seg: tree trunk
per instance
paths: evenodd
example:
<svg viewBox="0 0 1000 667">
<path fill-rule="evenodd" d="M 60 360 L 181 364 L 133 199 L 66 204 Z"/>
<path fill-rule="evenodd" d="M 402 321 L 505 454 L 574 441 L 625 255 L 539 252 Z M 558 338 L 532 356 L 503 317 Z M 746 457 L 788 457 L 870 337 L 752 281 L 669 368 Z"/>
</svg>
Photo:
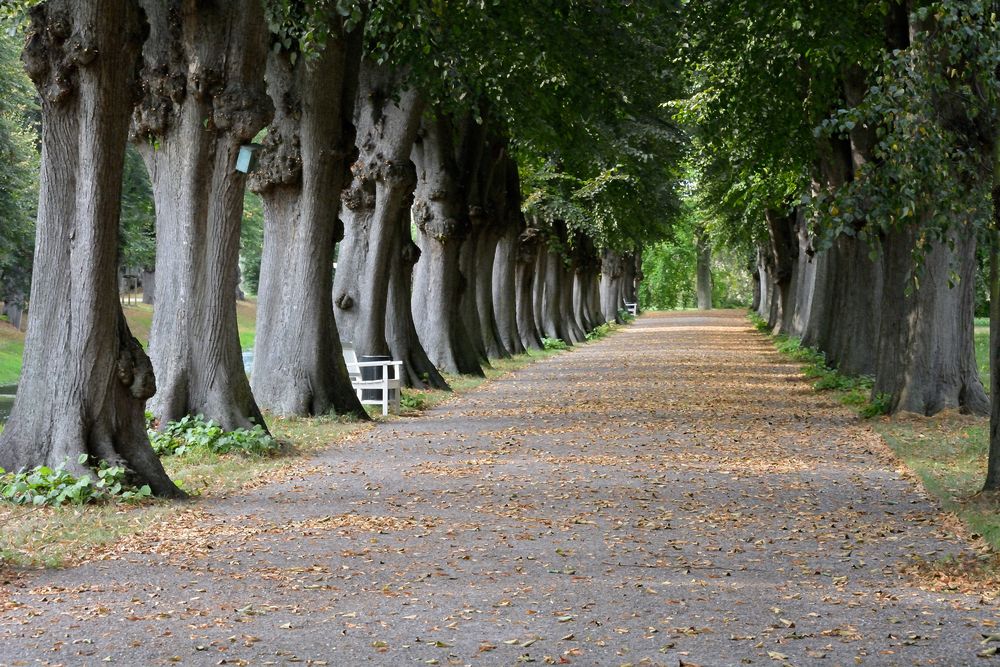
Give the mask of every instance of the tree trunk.
<svg viewBox="0 0 1000 667">
<path fill-rule="evenodd" d="M 576 344 L 586 341 L 586 331 L 580 323 L 576 307 L 575 293 L 576 289 L 576 270 L 564 260 L 560 262 L 559 266 L 562 272 L 562 277 L 560 283 L 559 302 L 561 326 L 568 337 L 567 341 Z"/>
<path fill-rule="evenodd" d="M 901 411 L 932 415 L 946 408 L 957 408 L 976 414 L 989 414 L 990 406 L 980 379 L 974 349 L 974 307 L 975 233 L 969 228 L 956 228 L 947 242 L 931 241 L 920 266 L 915 263 L 913 253 L 919 234 L 914 225 L 888 232 L 884 241 L 884 282 L 874 396 L 882 393 L 890 395 L 889 409 L 893 413 Z M 950 286 L 953 267 L 957 267 L 958 283 Z"/>
<path fill-rule="evenodd" d="M 872 260 L 869 246 L 859 239 L 842 235 L 835 240 L 829 249 L 817 256 L 816 276 L 809 323 L 803 342 L 824 352 L 829 364 L 848 376 L 873 375 L 875 371 L 877 346 L 871 342 L 878 340 L 880 319 L 882 315 L 882 265 Z"/>
<path fill-rule="evenodd" d="M 469 337 L 469 346 L 474 350 L 479 364 L 489 367 L 489 357 L 484 341 L 485 337 L 476 304 L 477 286 L 480 277 L 477 250 L 486 231 L 482 211 L 474 209 L 469 216 L 472 223 L 469 235 L 462 244 L 459 253 L 459 268 L 461 281 L 460 298 L 458 309 L 464 329 Z"/>
<path fill-rule="evenodd" d="M 815 287 L 817 263 L 812 254 L 811 243 L 808 230 L 808 225 L 800 210 L 796 223 L 796 233 L 798 252 L 794 281 L 794 309 L 787 333 L 792 336 L 803 337 L 806 333 L 811 311 Z"/>
<path fill-rule="evenodd" d="M 710 310 L 712 306 L 711 247 L 705 231 L 701 229 L 696 236 L 696 283 L 697 307 L 701 310 Z"/>
<path fill-rule="evenodd" d="M 620 296 L 620 285 L 622 278 L 623 260 L 620 254 L 611 250 L 604 250 L 602 254 L 600 287 L 601 297 L 601 308 L 605 322 L 623 323 L 619 313 L 623 306 Z"/>
<path fill-rule="evenodd" d="M 156 210 L 156 272 L 160 286 L 149 344 L 160 390 L 149 405 L 163 425 L 189 414 L 202 414 L 227 430 L 264 423 L 244 371 L 236 321 L 236 294 L 245 175 L 234 169 L 240 146 L 251 141 L 270 119 L 272 106 L 265 93 L 262 74 L 265 68 L 268 35 L 261 4 L 256 0 L 240 0 L 195 7 L 177 0 L 142 0 L 152 31 L 143 51 L 143 101 L 134 118 L 132 133 L 150 174 Z"/>
<path fill-rule="evenodd" d="M 463 286 L 459 265 L 461 245 L 469 233 L 471 227 L 459 178 L 454 149 L 454 132 L 449 116 L 439 112 L 437 118 L 424 126 L 424 137 L 415 143 L 413 154 L 418 176 L 413 215 L 420 234 L 421 261 L 417 265 L 413 301 L 413 313 L 419 337 L 431 361 L 445 372 L 483 376 L 478 355 L 456 305 L 460 303 Z"/>
<path fill-rule="evenodd" d="M 623 256 L 623 264 L 621 288 L 623 293 L 621 294 L 623 302 L 633 303 L 637 302 L 636 290 L 637 274 L 637 262 L 638 252 L 629 252 Z"/>
<path fill-rule="evenodd" d="M 492 286 L 493 291 L 492 300 L 497 329 L 497 335 L 504 349 L 515 355 L 525 353 L 526 347 L 518 328 L 518 308 L 521 297 L 518 281 L 518 252 L 520 229 L 520 212 L 518 208 L 508 221 L 506 228 L 497 245 L 493 269 Z"/>
<path fill-rule="evenodd" d="M 546 270 L 548 263 L 548 248 L 544 235 L 536 225 L 534 229 L 539 229 L 535 257 L 535 262 L 532 279 L 532 294 L 531 292 L 533 314 L 538 336 L 540 340 L 546 337 L 543 326 L 544 316 L 544 297 Z"/>
<path fill-rule="evenodd" d="M 539 350 L 543 349 L 538 325 L 535 318 L 535 301 L 534 296 L 535 276 L 541 244 L 541 235 L 537 228 L 529 227 L 518 236 L 515 275 L 517 331 L 525 350 Z"/>
<path fill-rule="evenodd" d="M 412 198 L 417 176 L 410 156 L 420 123 L 423 101 L 413 88 L 401 90 L 401 73 L 365 59 L 362 64 L 361 81 L 357 112 L 359 158 L 352 167 L 353 183 L 344 195 L 342 214 L 346 236 L 340 248 L 334 286 L 337 319 L 343 336 L 363 355 L 382 355 L 390 353 L 386 338 L 388 297 L 392 263 L 400 257 L 399 232 L 399 217 L 408 211 L 404 207 Z"/>
<path fill-rule="evenodd" d="M 279 415 L 318 416 L 332 412 L 368 418 L 353 389 L 345 363 L 332 302 L 332 269 L 335 245 L 340 233 L 337 209 L 353 153 L 354 128 L 352 119 L 361 46 L 359 34 L 347 35 L 342 28 L 331 26 L 331 34 L 313 62 L 288 51 L 272 49 L 268 56 L 266 76 L 269 94 L 275 105 L 275 116 L 268 130 L 259 167 L 251 179 L 252 188 L 261 196 L 264 213 L 264 238 L 258 293 L 258 306 L 252 386 L 259 404 Z"/>
<path fill-rule="evenodd" d="M 0 437 L 0 466 L 12 470 L 66 463 L 68 469 L 81 474 L 86 469 L 78 457 L 87 455 L 91 464 L 103 461 L 128 468 L 136 482 L 148 484 L 156 495 L 178 498 L 184 494 L 170 481 L 150 445 L 145 428 L 143 403 L 157 390 L 150 361 L 128 329 L 115 288 L 122 175 L 134 81 L 142 35 L 141 10 L 129 0 L 95 0 L 83 3 L 66 0 L 51 0 L 30 10 L 31 26 L 22 59 L 40 94 L 43 122 L 40 191 L 29 321 L 21 380 L 9 422 Z"/>
<path fill-rule="evenodd" d="M 758 246 L 757 257 L 757 274 L 759 277 L 760 293 L 760 297 L 758 301 L 756 311 L 759 316 L 765 319 L 770 318 L 771 308 L 772 282 L 771 273 L 769 266 L 770 259 L 769 250 Z"/>
<path fill-rule="evenodd" d="M 407 387 L 429 388 L 447 390 L 452 389 L 429 358 L 418 336 L 411 310 L 412 280 L 413 269 L 420 256 L 420 250 L 411 239 L 410 218 L 413 196 L 412 190 L 405 200 L 397 218 L 397 232 L 394 236 L 391 252 L 389 289 L 385 322 L 385 336 L 393 359 L 403 361 L 403 380 Z"/>
<path fill-rule="evenodd" d="M 22 297 L 19 296 L 15 298 L 7 297 L 11 300 L 4 302 L 4 306 L 1 314 L 7 317 L 8 321 L 13 327 L 19 331 L 22 329 L 22 318 L 24 311 L 23 307 L 24 303 Z"/>
<path fill-rule="evenodd" d="M 762 298 L 762 285 L 761 274 L 759 268 L 755 266 L 752 275 L 752 299 L 751 310 L 755 311 L 759 311 Z"/>
<path fill-rule="evenodd" d="M 766 215 L 770 245 L 770 254 L 774 261 L 773 272 L 771 279 L 774 285 L 775 298 L 772 303 L 770 323 L 774 334 L 786 333 L 794 316 L 794 280 L 798 258 L 798 241 L 795 229 L 796 213 L 784 214 L 768 209 Z"/>
<path fill-rule="evenodd" d="M 594 267 L 591 274 L 589 284 L 589 305 L 592 315 L 593 328 L 605 323 L 602 311 L 601 304 L 600 281 L 600 261 L 595 257 Z"/>
<path fill-rule="evenodd" d="M 564 317 L 571 308 L 571 299 L 572 285 L 566 286 L 565 282 L 567 275 L 564 265 L 564 260 L 559 250 L 550 244 L 545 245 L 545 268 L 542 295 L 542 315 L 541 326 L 544 336 L 548 338 L 559 339 L 570 345 L 575 343 L 568 328 L 568 320 Z M 570 292 L 570 309 L 564 308 L 563 297 L 565 291 Z"/>
</svg>

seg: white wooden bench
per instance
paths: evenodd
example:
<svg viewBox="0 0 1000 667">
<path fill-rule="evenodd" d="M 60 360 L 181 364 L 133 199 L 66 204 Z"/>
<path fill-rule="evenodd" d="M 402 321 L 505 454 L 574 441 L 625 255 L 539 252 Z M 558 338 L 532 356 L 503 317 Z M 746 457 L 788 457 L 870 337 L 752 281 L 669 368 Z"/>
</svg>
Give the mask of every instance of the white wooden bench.
<svg viewBox="0 0 1000 667">
<path fill-rule="evenodd" d="M 638 302 L 624 302 L 628 313 L 633 316 L 636 316 L 638 313 Z"/>
<path fill-rule="evenodd" d="M 351 342 L 342 341 L 343 354 L 352 385 L 362 405 L 381 405 L 383 415 L 388 415 L 390 411 L 398 413 L 400 408 L 401 380 L 403 361 L 379 361 L 359 362 L 355 351 Z M 381 379 L 373 380 L 362 380 L 362 368 L 381 368 Z M 363 399 L 363 390 L 375 390 L 379 391 L 381 398 L 377 399 Z"/>
</svg>

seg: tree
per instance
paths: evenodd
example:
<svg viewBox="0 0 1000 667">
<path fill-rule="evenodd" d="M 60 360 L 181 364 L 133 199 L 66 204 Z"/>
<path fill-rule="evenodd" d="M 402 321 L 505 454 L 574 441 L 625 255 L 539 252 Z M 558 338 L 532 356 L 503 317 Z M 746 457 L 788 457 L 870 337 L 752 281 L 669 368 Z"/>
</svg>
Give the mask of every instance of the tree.
<svg viewBox="0 0 1000 667">
<path fill-rule="evenodd" d="M 341 192 L 349 177 L 348 166 L 353 162 L 355 129 L 352 120 L 361 52 L 359 21 L 318 5 L 291 6 L 284 14 L 271 11 L 272 44 L 267 63 L 267 85 L 276 110 L 264 143 L 264 157 L 252 184 L 263 200 L 265 218 L 263 254 L 261 264 L 253 388 L 262 405 L 276 413 L 288 415 L 347 414 L 368 418 L 352 388 L 344 359 L 332 301 L 334 248 L 344 231 L 337 214 Z M 322 38 L 310 45 L 304 41 L 307 24 L 321 31 Z"/>
<path fill-rule="evenodd" d="M 711 261 L 712 254 L 710 241 L 705 229 L 698 229 L 696 233 L 696 283 L 697 307 L 701 310 L 710 310 L 712 306 L 712 284 Z"/>
<path fill-rule="evenodd" d="M 150 350 L 160 390 L 149 405 L 163 426 L 188 414 L 202 414 L 229 430 L 264 423 L 244 372 L 237 330 L 235 296 L 238 282 L 239 240 L 246 175 L 234 169 L 241 145 L 249 144 L 270 118 L 273 110 L 262 79 L 267 49 L 267 30 L 259 0 L 243 0 L 196 7 L 180 1 L 142 0 L 151 31 L 144 47 L 141 79 L 143 98 L 133 120 L 132 135 L 150 174 L 156 206 L 157 223 L 156 278 L 159 289 L 150 338 Z"/>
<path fill-rule="evenodd" d="M 75 472 L 101 461 L 127 466 L 137 480 L 149 484 L 155 494 L 174 497 L 182 495 L 163 470 L 146 435 L 143 404 L 156 390 L 151 364 L 125 322 L 116 290 L 118 232 L 123 165 L 132 100 L 131 93 L 143 34 L 140 8 L 129 0 L 96 0 L 87 3 L 51 0 L 30 11 L 31 25 L 22 60 L 40 95 L 43 123 L 39 212 L 31 294 L 32 312 L 26 340 L 22 376 L 10 419 L 0 438 L 0 466 L 10 469 L 66 463 Z"/>
</svg>

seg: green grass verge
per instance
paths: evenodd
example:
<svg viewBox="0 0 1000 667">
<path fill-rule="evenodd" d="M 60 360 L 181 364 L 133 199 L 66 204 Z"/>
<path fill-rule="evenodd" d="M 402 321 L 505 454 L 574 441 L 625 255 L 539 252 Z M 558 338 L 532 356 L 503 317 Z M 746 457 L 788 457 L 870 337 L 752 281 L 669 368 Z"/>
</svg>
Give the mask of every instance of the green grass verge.
<svg viewBox="0 0 1000 667">
<path fill-rule="evenodd" d="M 24 344 L 24 339 L 22 334 L 6 323 L 0 323 L 0 386 L 15 384 L 18 380 L 21 368 Z"/>
<path fill-rule="evenodd" d="M 914 417 L 899 418 L 876 425 L 876 430 L 905 464 L 918 475 L 928 493 L 937 499 L 943 509 L 956 515 L 974 536 L 980 536 L 995 549 L 1000 550 L 1000 497 L 980 494 L 985 474 L 989 434 L 988 420 L 949 413 L 930 418 Z"/>
</svg>

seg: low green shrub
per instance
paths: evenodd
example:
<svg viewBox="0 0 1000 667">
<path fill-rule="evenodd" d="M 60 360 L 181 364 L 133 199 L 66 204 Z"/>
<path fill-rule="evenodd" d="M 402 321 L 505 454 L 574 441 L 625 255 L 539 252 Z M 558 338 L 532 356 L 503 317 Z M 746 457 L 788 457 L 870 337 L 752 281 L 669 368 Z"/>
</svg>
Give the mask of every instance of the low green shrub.
<svg viewBox="0 0 1000 667">
<path fill-rule="evenodd" d="M 149 434 L 154 451 L 161 456 L 183 455 L 191 452 L 200 451 L 218 454 L 236 453 L 246 456 L 259 457 L 273 454 L 280 450 L 280 444 L 257 425 L 250 429 L 239 429 L 227 432 L 213 421 L 204 419 L 202 415 L 192 416 L 188 415 L 175 422 L 171 422 L 160 432 L 150 429 Z"/>
<path fill-rule="evenodd" d="M 757 330 L 766 333 L 770 333 L 771 329 L 767 321 L 754 311 L 750 311 L 748 314 L 748 318 Z"/>
<path fill-rule="evenodd" d="M 803 346 L 800 339 L 781 334 L 770 337 L 777 351 L 795 361 L 803 363 L 802 373 L 809 379 L 814 379 L 813 388 L 819 391 L 829 391 L 838 392 L 841 403 L 857 408 L 860 416 L 866 419 L 888 413 L 889 396 L 884 394 L 871 396 L 874 380 L 869 376 L 845 376 L 828 365 L 824 353 L 814 348 Z M 755 312 L 751 311 L 747 317 L 759 331 L 770 334 L 770 330 L 766 321 Z"/>
<path fill-rule="evenodd" d="M 889 413 L 891 399 L 891 395 L 886 393 L 879 393 L 874 395 L 866 405 L 861 408 L 860 415 L 864 418 L 870 418 L 887 414 Z"/>
<path fill-rule="evenodd" d="M 0 499 L 17 505 L 56 506 L 67 504 L 79 505 L 113 501 L 136 502 L 152 496 L 150 487 L 146 485 L 137 488 L 128 484 L 125 479 L 125 468 L 118 466 L 110 466 L 103 461 L 96 471 L 96 480 L 87 473 L 78 477 L 66 470 L 65 462 L 53 468 L 46 466 L 39 466 L 27 471 L 8 473 L 0 468 Z M 88 457 L 84 454 L 78 459 L 81 465 L 86 464 Z"/>
<path fill-rule="evenodd" d="M 553 338 L 543 337 L 542 340 L 543 346 L 545 350 L 565 350 L 569 347 L 566 342 L 558 338 Z"/>
<path fill-rule="evenodd" d="M 605 323 L 599 325 L 591 331 L 586 334 L 586 340 L 591 341 L 598 340 L 603 338 L 610 334 L 615 328 L 614 323 Z"/>
<path fill-rule="evenodd" d="M 414 411 L 422 411 L 426 409 L 428 405 L 427 396 L 423 394 L 410 392 L 403 390 L 400 396 L 400 406 L 401 410 Z"/>
</svg>

